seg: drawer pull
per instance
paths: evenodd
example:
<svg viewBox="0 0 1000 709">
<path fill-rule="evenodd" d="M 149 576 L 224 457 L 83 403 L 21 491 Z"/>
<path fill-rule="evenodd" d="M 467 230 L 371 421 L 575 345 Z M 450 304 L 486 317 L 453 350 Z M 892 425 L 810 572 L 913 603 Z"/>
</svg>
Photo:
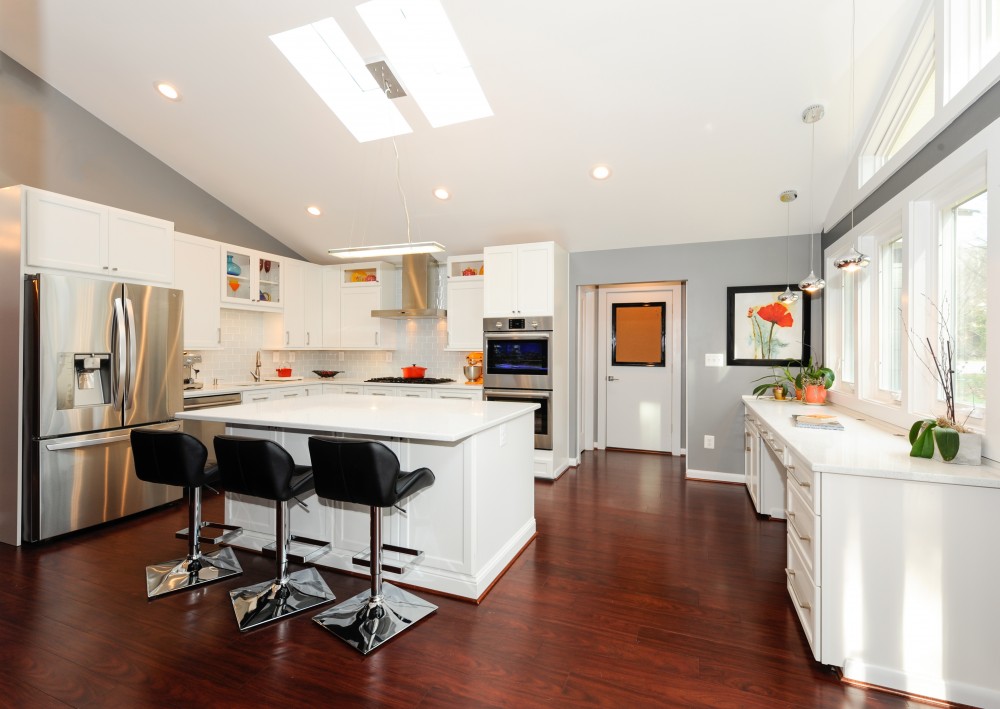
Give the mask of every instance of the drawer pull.
<svg viewBox="0 0 1000 709">
<path fill-rule="evenodd" d="M 807 610 L 811 610 L 811 605 L 809 602 L 797 600 L 798 605 L 802 608 Z"/>
<path fill-rule="evenodd" d="M 746 453 L 747 452 L 752 452 L 751 446 L 750 448 L 749 446 L 745 448 Z M 445 398 L 447 398 L 446 396 Z"/>
<path fill-rule="evenodd" d="M 800 540 L 808 542 L 812 542 L 812 537 L 808 535 L 802 535 L 798 530 L 794 523 L 795 513 L 786 509 L 786 515 L 791 526 L 796 535 Z"/>
<path fill-rule="evenodd" d="M 806 488 L 810 488 L 811 487 L 811 483 L 807 481 L 798 481 L 799 485 Z"/>
<path fill-rule="evenodd" d="M 785 571 L 786 575 L 790 577 L 794 577 L 795 576 L 795 572 L 793 569 L 785 567 Z"/>
</svg>

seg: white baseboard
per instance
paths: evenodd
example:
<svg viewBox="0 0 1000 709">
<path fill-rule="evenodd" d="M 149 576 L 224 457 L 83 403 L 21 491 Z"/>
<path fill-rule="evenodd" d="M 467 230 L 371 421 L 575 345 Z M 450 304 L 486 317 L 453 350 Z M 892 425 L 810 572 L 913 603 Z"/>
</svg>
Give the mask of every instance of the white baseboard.
<svg viewBox="0 0 1000 709">
<path fill-rule="evenodd" d="M 745 483 L 745 476 L 742 474 L 726 473 L 711 471 L 692 469 L 689 468 L 686 472 L 686 478 L 688 479 L 735 483 L 741 484 Z"/>
<path fill-rule="evenodd" d="M 974 706 L 1000 706 L 1000 695 L 995 682 L 991 682 L 992 686 L 980 686 L 948 679 L 943 677 L 928 677 L 866 663 L 862 660 L 847 658 L 843 668 L 844 677 L 871 685 L 886 687 L 917 695 Z"/>
</svg>

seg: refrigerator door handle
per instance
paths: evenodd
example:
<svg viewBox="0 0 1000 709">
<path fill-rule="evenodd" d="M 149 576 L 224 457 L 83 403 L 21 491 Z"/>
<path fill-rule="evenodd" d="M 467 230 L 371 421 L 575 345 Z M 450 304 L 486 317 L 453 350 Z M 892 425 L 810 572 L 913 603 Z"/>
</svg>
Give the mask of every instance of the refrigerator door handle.
<svg viewBox="0 0 1000 709">
<path fill-rule="evenodd" d="M 127 346 L 125 324 L 125 317 L 122 298 L 114 298 L 114 317 L 112 331 L 113 364 L 114 374 L 111 381 L 113 403 L 115 410 L 123 410 L 126 381 L 126 364 L 124 358 L 124 354 Z"/>
<path fill-rule="evenodd" d="M 79 441 L 74 441 L 50 443 L 45 445 L 46 450 L 53 451 L 68 450 L 103 445 L 120 442 L 130 441 L 130 432 L 125 434 Z M 159 427 L 155 430 L 170 431 L 180 431 L 180 424 L 172 426 Z"/>
<path fill-rule="evenodd" d="M 125 406 L 128 410 L 134 407 L 135 391 L 134 380 L 137 370 L 137 348 L 135 318 L 131 299 L 126 298 L 124 302 L 127 309 L 128 335 L 128 348 L 129 356 L 126 383 L 126 397 Z"/>
</svg>

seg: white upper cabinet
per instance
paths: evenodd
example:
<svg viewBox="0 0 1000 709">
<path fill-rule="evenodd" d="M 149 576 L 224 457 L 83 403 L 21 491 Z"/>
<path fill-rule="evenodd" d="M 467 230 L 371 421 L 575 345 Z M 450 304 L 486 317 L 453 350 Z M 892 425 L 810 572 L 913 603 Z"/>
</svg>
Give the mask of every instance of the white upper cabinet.
<svg viewBox="0 0 1000 709">
<path fill-rule="evenodd" d="M 398 307 L 395 298 L 394 265 L 383 262 L 350 264 L 341 269 L 341 319 L 341 349 L 394 349 L 396 345 L 396 320 L 372 317 L 370 311 Z"/>
<path fill-rule="evenodd" d="M 554 316 L 554 242 L 542 242 L 537 243 L 484 248 L 484 316 Z"/>
<path fill-rule="evenodd" d="M 451 256 L 447 260 L 447 310 L 448 350 L 477 351 L 482 349 L 483 335 L 482 321 L 484 316 L 483 299 L 484 277 L 483 254 Z"/>
<path fill-rule="evenodd" d="M 272 311 L 281 310 L 283 301 L 282 272 L 285 259 L 269 254 L 233 245 L 223 245 L 220 261 L 220 271 L 224 276 L 221 292 L 221 299 L 224 307 Z"/>
<path fill-rule="evenodd" d="M 280 313 L 266 313 L 264 321 L 264 347 L 271 349 L 293 348 L 300 349 L 318 349 L 323 345 L 322 334 L 323 319 L 322 270 L 320 266 L 287 258 L 282 262 L 283 296 L 283 307 Z"/>
<path fill-rule="evenodd" d="M 33 188 L 26 188 L 27 232 L 26 266 L 93 274 L 128 280 L 170 285 L 173 281 L 174 230 L 171 222 Z"/>
<path fill-rule="evenodd" d="M 217 349 L 221 347 L 220 303 L 218 299 L 221 277 L 218 267 L 221 247 L 219 242 L 176 232 L 174 244 L 174 287 L 184 291 L 184 349 Z"/>
<path fill-rule="evenodd" d="M 321 270 L 322 320 L 322 343 L 325 348 L 339 348 L 341 344 L 341 288 L 342 268 L 338 266 L 324 266 Z"/>
</svg>

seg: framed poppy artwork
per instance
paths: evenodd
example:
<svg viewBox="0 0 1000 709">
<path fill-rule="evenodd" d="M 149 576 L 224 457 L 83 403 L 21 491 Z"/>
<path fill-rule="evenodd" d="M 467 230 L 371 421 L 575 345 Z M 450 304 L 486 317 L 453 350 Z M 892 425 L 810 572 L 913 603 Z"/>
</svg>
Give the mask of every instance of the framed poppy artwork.
<svg viewBox="0 0 1000 709">
<path fill-rule="evenodd" d="M 793 303 L 781 303 L 777 298 L 785 291 L 785 285 L 769 286 L 744 286 L 727 288 L 727 365 L 777 366 L 793 366 L 805 359 L 810 330 L 810 314 L 809 301 L 796 286 L 790 288 L 801 296 Z"/>
</svg>

